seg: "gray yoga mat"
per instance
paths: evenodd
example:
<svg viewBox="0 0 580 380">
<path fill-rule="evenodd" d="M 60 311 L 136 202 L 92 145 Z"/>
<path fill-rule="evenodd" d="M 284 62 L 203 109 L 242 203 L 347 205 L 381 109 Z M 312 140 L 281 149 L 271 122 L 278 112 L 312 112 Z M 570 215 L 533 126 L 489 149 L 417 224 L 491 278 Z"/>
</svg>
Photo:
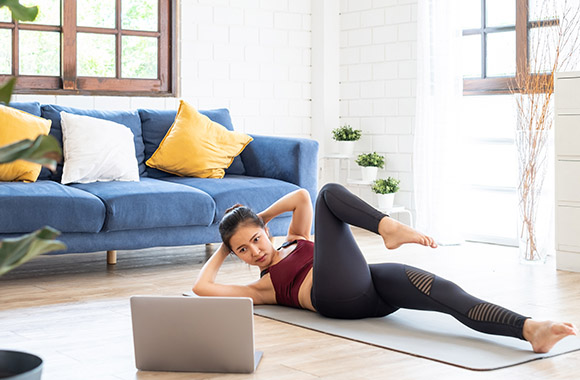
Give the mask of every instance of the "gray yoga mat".
<svg viewBox="0 0 580 380">
<path fill-rule="evenodd" d="M 527 342 L 512 338 L 485 334 L 469 329 L 450 316 L 441 313 L 409 310 L 400 310 L 386 317 L 355 320 L 344 320 L 325 318 L 314 312 L 273 305 L 255 305 L 254 314 L 298 326 L 400 352 L 472 370 L 493 370 L 580 350 L 580 338 L 573 336 L 563 339 L 547 354 L 536 354 L 531 349 L 531 345 Z"/>
</svg>

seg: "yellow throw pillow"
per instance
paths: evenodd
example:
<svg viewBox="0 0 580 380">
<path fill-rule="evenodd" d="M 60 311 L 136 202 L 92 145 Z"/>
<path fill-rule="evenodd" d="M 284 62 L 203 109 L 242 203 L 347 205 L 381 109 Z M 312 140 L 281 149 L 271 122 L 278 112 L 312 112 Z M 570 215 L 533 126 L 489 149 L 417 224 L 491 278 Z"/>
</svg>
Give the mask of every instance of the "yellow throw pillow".
<svg viewBox="0 0 580 380">
<path fill-rule="evenodd" d="M 150 167 L 162 170 L 179 176 L 209 178 L 223 178 L 225 173 L 224 169 L 228 168 L 233 161 L 254 138 L 239 132 L 231 131 L 198 112 L 195 108 L 182 100 L 174 122 L 157 149 L 146 164 Z"/>
<path fill-rule="evenodd" d="M 26 139 L 34 140 L 40 135 L 46 135 L 50 132 L 51 121 L 27 113 L 7 106 L 0 105 L 0 147 Z M 35 182 L 39 176 L 42 166 L 38 164 L 22 160 L 17 160 L 10 163 L 0 164 L 0 181 L 14 181 Z"/>
</svg>

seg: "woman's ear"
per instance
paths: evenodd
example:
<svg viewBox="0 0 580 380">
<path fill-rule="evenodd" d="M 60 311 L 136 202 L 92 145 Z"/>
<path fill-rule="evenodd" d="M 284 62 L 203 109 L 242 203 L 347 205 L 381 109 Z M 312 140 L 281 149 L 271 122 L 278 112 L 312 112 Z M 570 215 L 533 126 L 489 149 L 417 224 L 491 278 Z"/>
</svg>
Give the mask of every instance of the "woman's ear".
<svg viewBox="0 0 580 380">
<path fill-rule="evenodd" d="M 271 238 L 270 230 L 269 230 L 268 226 L 265 226 L 264 228 L 266 233 L 269 238 Z"/>
</svg>

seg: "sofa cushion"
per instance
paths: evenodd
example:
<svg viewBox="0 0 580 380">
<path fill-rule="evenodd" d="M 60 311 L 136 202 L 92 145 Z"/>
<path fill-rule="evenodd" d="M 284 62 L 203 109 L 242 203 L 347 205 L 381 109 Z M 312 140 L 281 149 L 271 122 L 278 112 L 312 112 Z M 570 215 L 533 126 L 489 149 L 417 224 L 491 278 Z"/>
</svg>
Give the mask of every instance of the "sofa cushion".
<svg viewBox="0 0 580 380">
<path fill-rule="evenodd" d="M 206 178 L 223 178 L 225 174 L 225 169 L 229 167 L 233 161 L 252 140 L 251 136 L 235 131 L 231 131 L 200 113 L 193 107 L 182 100 L 180 104 L 176 119 L 157 149 L 150 159 L 145 162 L 147 166 L 180 176 Z"/>
<path fill-rule="evenodd" d="M 0 217 L 0 233 L 27 233 L 47 225 L 57 229 L 62 232 L 80 232 L 95 233 L 101 231 L 105 218 L 105 205 L 96 197 L 86 192 L 51 181 L 38 181 L 34 184 L 18 183 L 0 183 L 0 209 L 5 217 Z"/>
<path fill-rule="evenodd" d="M 50 130 L 50 121 L 17 109 L 0 105 L 0 146 L 13 144 L 26 139 L 34 140 L 40 135 L 47 135 Z M 32 182 L 36 181 L 41 171 L 42 165 L 24 160 L 16 160 L 16 161 L 0 164 L 0 181 L 17 181 Z"/>
<path fill-rule="evenodd" d="M 142 122 L 143 138 L 145 150 L 145 160 L 149 159 L 157 149 L 175 120 L 177 111 L 172 110 L 138 109 Z M 200 113 L 207 116 L 213 121 L 222 125 L 232 132 L 234 129 L 228 109 L 217 109 L 215 110 L 199 110 Z M 245 168 L 240 156 L 236 156 L 229 168 L 225 170 L 226 174 L 245 174 Z M 151 177 L 158 178 L 167 176 L 167 173 L 153 168 L 146 168 Z"/>
<path fill-rule="evenodd" d="M 117 181 L 139 181 L 139 175 L 138 166 L 135 155 L 133 133 L 124 125 L 107 120 L 92 117 L 61 112 L 61 128 L 63 135 L 64 164 L 61 183 L 65 184 L 72 183 L 83 183 Z"/>
<path fill-rule="evenodd" d="M 221 179 L 208 179 L 185 177 L 168 177 L 161 180 L 189 186 L 195 188 L 199 189 L 210 195 L 215 200 L 216 206 L 216 212 L 214 216 L 214 223 L 219 222 L 224 214 L 225 210 L 238 203 L 242 204 L 250 208 L 256 212 L 262 211 L 283 196 L 300 188 L 293 184 L 275 179 L 233 175 L 227 175 Z"/>
<path fill-rule="evenodd" d="M 103 231 L 111 231 L 165 227 L 202 225 L 207 226 L 212 223 L 215 213 L 215 203 L 209 195 L 200 190 L 190 187 L 149 178 L 141 178 L 141 182 L 99 182 L 84 184 L 75 184 L 71 186 L 95 195 L 102 200 L 106 208 L 106 217 Z"/>
<path fill-rule="evenodd" d="M 144 148 L 141 127 L 141 121 L 137 111 L 118 111 L 98 110 L 80 109 L 60 106 L 58 105 L 41 105 L 42 117 L 52 120 L 52 125 L 50 134 L 54 136 L 62 145 L 62 136 L 60 111 L 62 111 L 73 114 L 87 116 L 112 121 L 126 126 L 130 129 L 134 136 L 134 141 L 136 158 L 139 166 L 139 172 L 141 176 L 146 176 L 146 170 L 144 162 Z M 51 177 L 48 171 L 41 173 L 40 179 L 52 179 L 60 182 L 62 174 L 62 164 L 59 164 L 56 172 Z"/>
<path fill-rule="evenodd" d="M 10 102 L 9 106 L 20 110 L 31 114 L 37 116 L 41 116 L 41 110 L 40 103 L 38 102 Z"/>
</svg>

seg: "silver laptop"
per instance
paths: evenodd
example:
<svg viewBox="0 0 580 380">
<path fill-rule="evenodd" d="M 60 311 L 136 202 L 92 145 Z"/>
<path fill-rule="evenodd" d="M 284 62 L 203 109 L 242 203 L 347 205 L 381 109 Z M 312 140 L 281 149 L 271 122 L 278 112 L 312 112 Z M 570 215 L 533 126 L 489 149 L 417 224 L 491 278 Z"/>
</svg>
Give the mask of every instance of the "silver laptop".
<svg viewBox="0 0 580 380">
<path fill-rule="evenodd" d="M 262 352 L 254 352 L 253 315 L 253 304 L 251 298 L 203 297 L 135 296 L 130 298 L 136 365 L 139 370 L 156 371 L 209 372 L 234 373 L 250 373 L 255 371 L 262 356 Z"/>
</svg>

